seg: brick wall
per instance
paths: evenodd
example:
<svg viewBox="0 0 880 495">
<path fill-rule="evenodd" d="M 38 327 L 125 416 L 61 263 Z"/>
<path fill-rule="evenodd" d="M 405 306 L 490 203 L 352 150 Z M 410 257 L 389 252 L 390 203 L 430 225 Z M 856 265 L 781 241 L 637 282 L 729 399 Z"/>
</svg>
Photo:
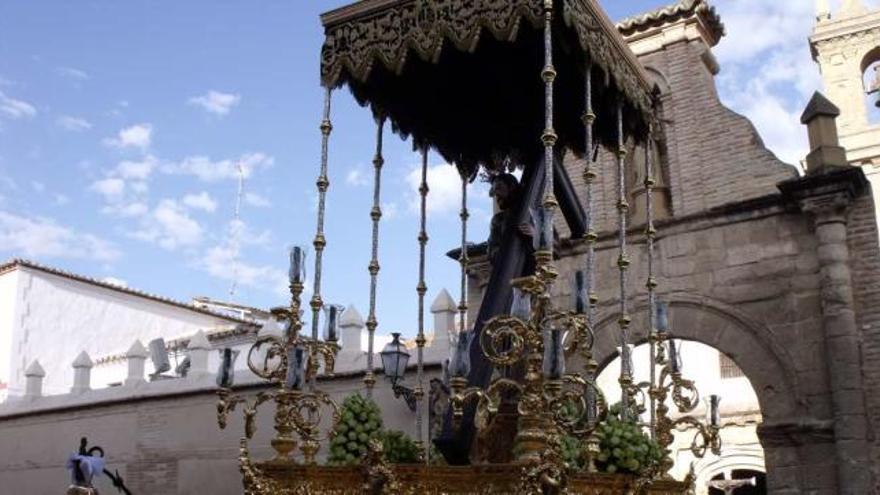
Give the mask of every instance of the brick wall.
<svg viewBox="0 0 880 495">
<path fill-rule="evenodd" d="M 848 238 L 857 320 L 861 333 L 862 366 L 865 389 L 865 396 L 872 436 L 872 461 L 876 493 L 880 493 L 880 446 L 876 437 L 880 429 L 880 253 L 878 253 L 878 240 L 877 223 L 872 195 L 869 191 L 856 202 L 848 216 Z"/>
<path fill-rule="evenodd" d="M 668 180 L 673 214 L 679 216 L 692 214 L 723 205 L 775 193 L 778 182 L 797 176 L 795 168 L 780 161 L 765 147 L 753 124 L 747 119 L 724 106 L 718 97 L 714 78 L 701 59 L 704 43 L 683 41 L 668 45 L 662 50 L 642 56 L 640 60 L 654 73 L 660 74 L 670 89 L 663 97 L 663 116 L 667 121 L 665 129 L 667 146 L 664 176 Z M 615 160 L 609 150 L 600 151 L 596 192 L 596 218 L 600 229 L 612 229 L 616 224 L 617 177 Z M 565 163 L 580 196 L 584 195 L 583 162 L 570 156 Z"/>
</svg>

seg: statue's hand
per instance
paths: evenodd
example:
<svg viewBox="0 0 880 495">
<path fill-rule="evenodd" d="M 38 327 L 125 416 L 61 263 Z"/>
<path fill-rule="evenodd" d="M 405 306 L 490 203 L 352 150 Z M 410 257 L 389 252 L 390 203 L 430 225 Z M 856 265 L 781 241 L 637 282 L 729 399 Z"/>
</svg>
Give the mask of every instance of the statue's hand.
<svg viewBox="0 0 880 495">
<path fill-rule="evenodd" d="M 533 225 L 529 223 L 521 223 L 518 227 L 520 234 L 526 237 L 533 238 L 535 235 L 535 229 Z"/>
</svg>

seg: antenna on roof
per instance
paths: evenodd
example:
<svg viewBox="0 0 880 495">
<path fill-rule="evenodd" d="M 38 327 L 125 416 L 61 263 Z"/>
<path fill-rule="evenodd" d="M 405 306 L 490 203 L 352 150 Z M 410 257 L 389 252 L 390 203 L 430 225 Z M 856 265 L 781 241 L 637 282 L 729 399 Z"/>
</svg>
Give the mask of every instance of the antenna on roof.
<svg viewBox="0 0 880 495">
<path fill-rule="evenodd" d="M 232 253 L 232 267 L 233 271 L 232 278 L 232 283 L 229 292 L 230 299 L 234 299 L 237 288 L 238 270 L 238 261 L 241 231 L 241 224 L 240 217 L 243 194 L 245 174 L 241 159 L 237 163 L 237 167 L 239 178 L 238 187 L 234 211 L 234 216 L 230 233 L 230 249 Z"/>
</svg>

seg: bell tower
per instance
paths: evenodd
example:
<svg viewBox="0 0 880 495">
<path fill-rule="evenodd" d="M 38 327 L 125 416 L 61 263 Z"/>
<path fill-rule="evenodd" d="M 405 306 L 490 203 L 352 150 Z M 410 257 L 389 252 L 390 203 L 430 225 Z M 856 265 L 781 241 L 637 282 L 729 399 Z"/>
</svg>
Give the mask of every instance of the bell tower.
<svg viewBox="0 0 880 495">
<path fill-rule="evenodd" d="M 880 72 L 876 71 L 880 64 L 880 9 L 869 10 L 862 0 L 843 0 L 838 11 L 832 11 L 829 0 L 816 0 L 816 23 L 810 42 L 813 57 L 819 66 L 824 82 L 824 93 L 841 110 L 838 123 L 841 145 L 847 150 L 847 158 L 851 164 L 865 167 L 866 174 L 875 185 L 874 190 L 879 190 L 880 171 L 880 108 L 880 77 Z"/>
</svg>

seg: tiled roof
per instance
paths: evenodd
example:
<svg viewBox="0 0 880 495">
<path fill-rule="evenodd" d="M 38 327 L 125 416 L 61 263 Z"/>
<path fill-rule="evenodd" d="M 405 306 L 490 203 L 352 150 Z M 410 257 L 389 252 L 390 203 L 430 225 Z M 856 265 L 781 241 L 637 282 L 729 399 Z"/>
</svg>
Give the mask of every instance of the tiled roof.
<svg viewBox="0 0 880 495">
<path fill-rule="evenodd" d="M 687 17 L 697 15 L 701 17 L 712 34 L 718 39 L 725 35 L 725 28 L 714 7 L 710 6 L 707 0 L 680 0 L 673 4 L 662 7 L 646 13 L 631 17 L 617 23 L 618 30 L 626 36 Z"/>
<path fill-rule="evenodd" d="M 230 315 L 222 314 L 169 298 L 125 287 L 51 267 L 46 266 L 29 260 L 15 258 L 0 264 L 0 275 L 14 270 L 20 267 L 24 267 L 61 277 L 125 294 L 142 298 L 199 313 L 236 323 L 252 325 L 257 325 L 254 321 L 238 318 Z"/>
</svg>

